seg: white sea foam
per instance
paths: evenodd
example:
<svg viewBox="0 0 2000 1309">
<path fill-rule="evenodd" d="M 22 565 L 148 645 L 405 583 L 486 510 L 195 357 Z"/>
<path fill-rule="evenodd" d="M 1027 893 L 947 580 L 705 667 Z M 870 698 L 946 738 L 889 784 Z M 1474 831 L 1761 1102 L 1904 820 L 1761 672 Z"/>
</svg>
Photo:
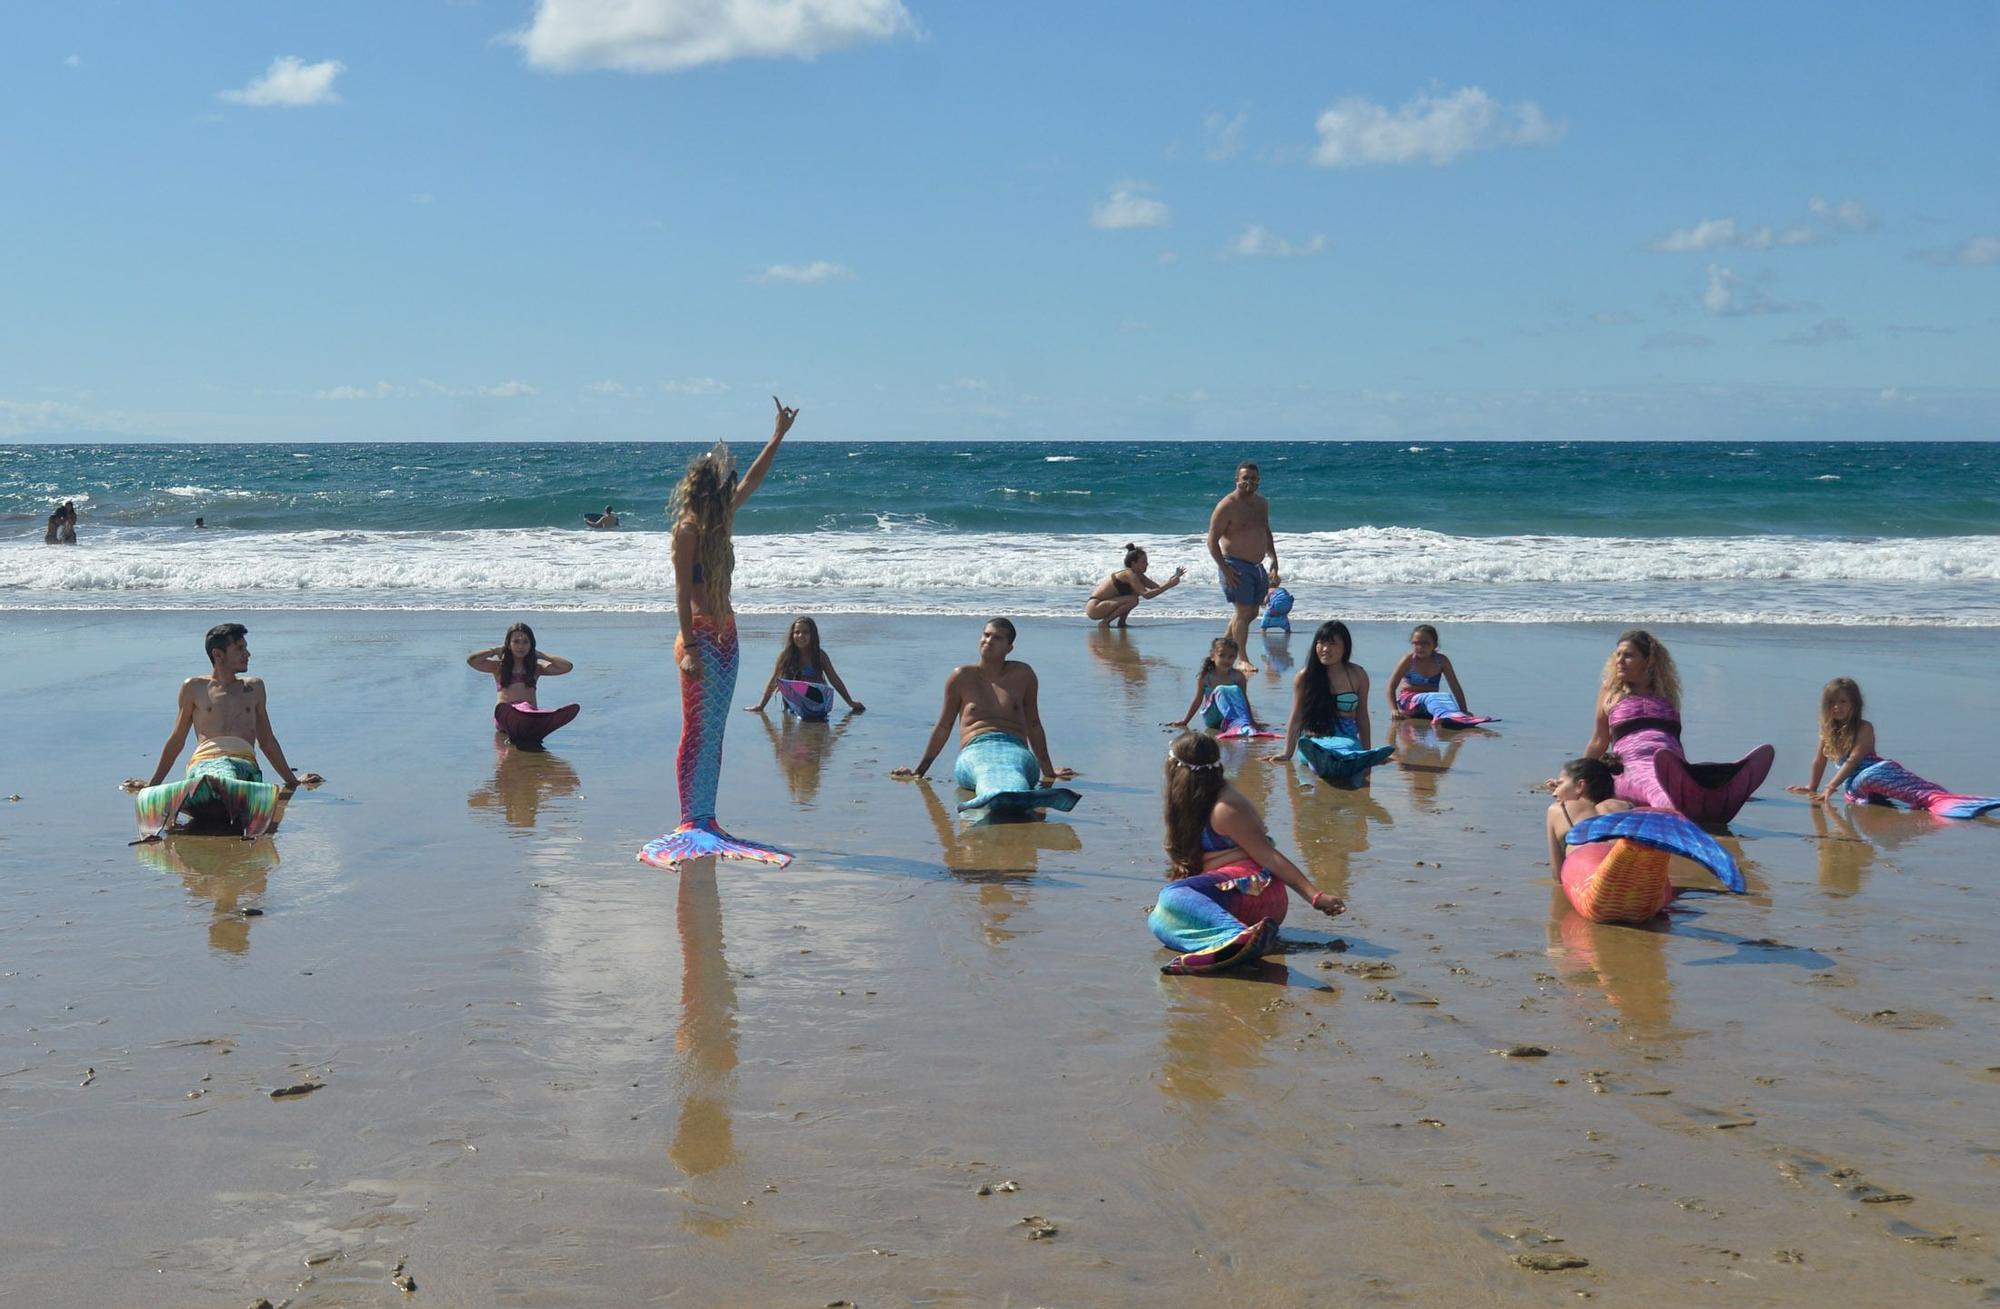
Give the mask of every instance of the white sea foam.
<svg viewBox="0 0 2000 1309">
<path fill-rule="evenodd" d="M 1390 619 L 1898 623 L 2000 626 L 2000 536 L 1836 540 L 1771 536 L 1664 539 L 1527 536 L 1468 538 L 1400 527 L 1283 535 L 1284 583 L 1298 596 L 1300 615 Z M 212 530 L 197 544 L 184 529 L 104 529 L 76 549 L 52 549 L 30 538 L 0 544 L 0 602 L 10 607 L 470 608 L 664 611 L 672 607 L 672 576 L 664 533 L 588 534 L 566 531 L 244 533 Z M 1128 535 L 1024 535 L 945 532 L 920 517 L 880 516 L 878 529 L 739 537 L 736 603 L 748 613 L 809 609 L 821 612 L 1074 614 L 1085 594 L 1119 564 Z M 1156 581 L 1186 565 L 1187 582 L 1145 606 L 1155 616 L 1214 616 L 1222 603 L 1201 535 L 1145 539 Z"/>
</svg>

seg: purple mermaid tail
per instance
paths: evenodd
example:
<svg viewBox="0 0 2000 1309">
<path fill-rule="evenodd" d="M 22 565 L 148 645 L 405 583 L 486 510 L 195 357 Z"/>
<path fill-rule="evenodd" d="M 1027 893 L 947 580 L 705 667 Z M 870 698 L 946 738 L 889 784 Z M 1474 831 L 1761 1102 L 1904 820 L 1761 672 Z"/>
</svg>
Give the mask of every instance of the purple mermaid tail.
<svg viewBox="0 0 2000 1309">
<path fill-rule="evenodd" d="M 1279 738 L 1284 734 L 1263 728 L 1254 721 L 1245 693 L 1233 684 L 1224 684 L 1213 688 L 1205 699 L 1200 710 L 1206 724 L 1220 739 L 1241 738 Z"/>
<path fill-rule="evenodd" d="M 1398 707 L 1406 717 L 1430 719 L 1437 727 L 1459 729 L 1472 727 L 1499 720 L 1495 717 L 1475 715 L 1463 710 L 1449 691 L 1441 690 L 1427 692 L 1407 690 L 1397 697 Z"/>
<path fill-rule="evenodd" d="M 1612 706 L 1608 715 L 1613 740 L 1611 748 L 1624 764 L 1616 784 L 1616 795 L 1637 805 L 1676 811 L 1699 823 L 1722 824 L 1731 821 L 1767 777 L 1776 754 L 1770 745 L 1761 746 L 1738 761 L 1723 763 L 1689 763 L 1680 742 L 1680 715 L 1670 702 L 1651 695 L 1628 695 Z"/>
<path fill-rule="evenodd" d="M 1901 803 L 1914 810 L 1926 810 L 1939 817 L 1951 819 L 1970 819 L 2000 808 L 2000 797 L 1973 796 L 1948 792 L 1944 788 L 1913 773 L 1896 761 L 1877 757 L 1868 761 L 1848 780 L 1846 794 L 1850 803 Z"/>
</svg>

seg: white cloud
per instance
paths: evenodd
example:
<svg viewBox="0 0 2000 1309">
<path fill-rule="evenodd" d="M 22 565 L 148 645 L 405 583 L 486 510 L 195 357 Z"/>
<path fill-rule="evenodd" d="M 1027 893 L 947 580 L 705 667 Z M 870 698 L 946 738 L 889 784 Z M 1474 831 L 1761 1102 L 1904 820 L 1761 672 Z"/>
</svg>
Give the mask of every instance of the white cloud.
<svg viewBox="0 0 2000 1309">
<path fill-rule="evenodd" d="M 333 88 L 334 81 L 347 67 L 335 59 L 307 65 L 299 57 L 286 55 L 275 58 L 263 76 L 255 79 L 241 89 L 220 91 L 217 97 L 227 102 L 254 107 L 299 107 L 338 103 L 340 98 Z"/>
<path fill-rule="evenodd" d="M 434 203 L 434 196 L 429 193 L 416 193 L 409 197 L 411 203 L 420 206 L 426 206 Z"/>
<path fill-rule="evenodd" d="M 1225 116 L 1217 111 L 1206 115 L 1203 124 L 1203 157 L 1210 162 L 1222 162 L 1240 153 L 1243 147 L 1242 138 L 1248 122 L 1248 113 L 1240 111 L 1232 116 Z"/>
<path fill-rule="evenodd" d="M 1721 248 L 1733 248 L 1761 250 L 1814 244 L 1821 238 L 1815 230 L 1800 223 L 1779 229 L 1768 225 L 1740 226 L 1734 218 L 1704 219 L 1691 227 L 1674 230 L 1650 243 L 1647 248 L 1655 252 L 1676 253 Z"/>
<path fill-rule="evenodd" d="M 1708 268 L 1708 284 L 1702 296 L 1702 304 L 1710 314 L 1721 317 L 1739 317 L 1789 312 L 1799 307 L 1778 301 L 1760 288 L 1747 282 L 1733 270 L 1712 263 Z"/>
<path fill-rule="evenodd" d="M 1164 251 L 1155 256 L 1155 263 L 1161 266 L 1171 266 L 1179 262 L 1181 256 L 1175 251 Z"/>
<path fill-rule="evenodd" d="M 1958 246 L 1920 251 L 1914 256 L 1927 263 L 1943 266 L 1989 266 L 2000 264 L 2000 237 L 1972 237 Z"/>
<path fill-rule="evenodd" d="M 64 63 L 66 67 L 75 68 L 80 67 L 82 63 L 80 55 L 76 54 L 71 54 L 65 58 Z"/>
<path fill-rule="evenodd" d="M 1810 328 L 1794 332 L 1776 339 L 1777 344 L 1800 346 L 1816 346 L 1854 340 L 1857 335 L 1843 319 L 1829 318 L 1820 321 Z"/>
<path fill-rule="evenodd" d="M 403 394 L 403 388 L 384 381 L 380 381 L 372 387 L 343 385 L 315 392 L 314 399 L 340 401 L 381 399 Z"/>
<path fill-rule="evenodd" d="M 669 72 L 742 58 L 809 58 L 861 42 L 885 40 L 917 31 L 914 20 L 900 0 L 538 0 L 531 25 L 506 37 L 522 49 L 530 65 L 548 71 L 564 72 L 598 68 L 640 73 Z"/>
<path fill-rule="evenodd" d="M 1230 253 L 1244 258 L 1263 257 L 1280 258 L 1321 254 L 1330 247 L 1324 234 L 1315 234 L 1303 242 L 1295 244 L 1278 236 L 1260 224 L 1250 224 L 1230 247 Z"/>
<path fill-rule="evenodd" d="M 1108 199 L 1092 207 L 1090 226 L 1102 230 L 1121 230 L 1164 227 L 1169 223 L 1170 209 L 1166 203 L 1145 194 L 1151 187 L 1144 182 L 1126 182 L 1115 185 Z"/>
<path fill-rule="evenodd" d="M 1563 136 L 1566 126 L 1549 120 L 1531 101 L 1505 107 L 1479 87 L 1467 87 L 1443 96 L 1423 94 L 1394 111 L 1361 97 L 1344 98 L 1317 118 L 1319 142 L 1312 155 L 1313 163 L 1326 167 L 1421 163 L 1443 166 L 1464 153 L 1501 146 L 1549 144 Z"/>
<path fill-rule="evenodd" d="M 53 430 L 69 425 L 72 415 L 68 406 L 54 401 L 25 402 L 0 400 L 0 436 L 12 437 Z"/>
<path fill-rule="evenodd" d="M 778 264 L 767 267 L 762 273 L 755 275 L 754 280 L 770 283 L 779 282 L 811 285 L 835 281 L 856 280 L 856 274 L 845 265 L 826 261 L 814 261 L 807 264 L 792 265 Z"/>
<path fill-rule="evenodd" d="M 479 387 L 476 394 L 491 398 L 516 398 L 532 396 L 538 393 L 535 387 L 515 379 L 511 379 L 500 384 Z"/>
<path fill-rule="evenodd" d="M 1822 197 L 1816 196 L 1809 201 L 1809 210 L 1812 215 L 1836 227 L 1856 231 L 1872 231 L 1877 225 L 1877 221 L 1872 213 L 1864 206 L 1852 199 L 1845 199 L 1835 203 L 1829 202 Z"/>
<path fill-rule="evenodd" d="M 623 384 L 611 379 L 604 379 L 584 385 L 583 389 L 586 394 L 609 397 L 623 397 L 631 395 L 632 391 Z"/>
<path fill-rule="evenodd" d="M 683 395 L 712 395 L 727 392 L 730 388 L 724 383 L 711 377 L 697 377 L 666 382 L 662 384 L 661 389 L 665 393 Z"/>
</svg>

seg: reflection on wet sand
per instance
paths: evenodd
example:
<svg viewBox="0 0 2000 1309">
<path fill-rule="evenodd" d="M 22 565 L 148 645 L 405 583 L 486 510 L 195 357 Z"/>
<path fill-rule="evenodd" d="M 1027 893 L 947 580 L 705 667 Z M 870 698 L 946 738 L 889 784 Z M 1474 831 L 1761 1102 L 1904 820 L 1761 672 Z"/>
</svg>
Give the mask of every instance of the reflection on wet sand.
<svg viewBox="0 0 2000 1309">
<path fill-rule="evenodd" d="M 1319 887 L 1344 899 L 1348 897 L 1351 856 L 1370 849 L 1369 824 L 1393 826 L 1393 816 L 1364 789 L 1350 790 L 1325 784 L 1302 766 L 1287 768 L 1296 856 Z"/>
<path fill-rule="evenodd" d="M 266 892 L 268 875 L 280 862 L 275 840 L 268 834 L 251 842 L 238 837 L 178 835 L 133 846 L 142 865 L 156 871 L 177 874 L 190 895 L 210 902 L 214 909 L 208 930 L 209 947 L 230 954 L 246 954 L 253 917 L 245 914 Z"/>
<path fill-rule="evenodd" d="M 1550 956 L 1564 966 L 1565 981 L 1582 982 L 1598 991 L 1617 1013 L 1620 1033 L 1631 1039 L 1655 1040 L 1677 1036 L 1671 1027 L 1671 997 L 1666 950 L 1671 920 L 1662 917 L 1643 925 L 1594 923 L 1577 914 L 1559 885 L 1553 891 L 1549 928 Z"/>
<path fill-rule="evenodd" d="M 941 862 L 948 873 L 965 882 L 978 883 L 983 933 L 989 944 L 999 944 L 1017 935 L 1005 925 L 1026 903 L 1026 884 L 1038 872 L 1040 851 L 1071 853 L 1082 849 L 1081 835 L 1070 823 L 1049 821 L 1044 813 L 995 817 L 959 830 L 948 807 L 929 781 L 916 783 L 939 845 Z"/>
<path fill-rule="evenodd" d="M 807 723 L 788 714 L 781 714 L 775 723 L 770 716 L 759 715 L 792 798 L 801 808 L 812 809 L 821 785 L 823 770 L 835 744 L 848 727 L 852 717 L 851 711 L 836 721 Z"/>
<path fill-rule="evenodd" d="M 473 809 L 497 810 L 508 826 L 532 830 L 543 805 L 552 799 L 574 794 L 581 784 L 576 771 L 563 758 L 545 750 L 519 751 L 504 742 L 497 744 L 494 777 L 489 784 L 470 793 L 466 802 Z"/>
<path fill-rule="evenodd" d="M 1419 808 L 1435 813 L 1440 776 L 1451 767 L 1464 743 L 1465 733 L 1442 734 L 1426 721 L 1406 719 L 1396 724 L 1395 739 L 1396 746 L 1395 767 L 1409 783 L 1412 796 Z"/>
<path fill-rule="evenodd" d="M 1284 1010 L 1271 1001 L 1282 994 L 1287 971 L 1282 963 L 1264 961 L 1255 966 L 1212 977 L 1161 977 L 1159 986 L 1166 1003 L 1158 1086 L 1177 1107 L 1194 1110 L 1246 1094 L 1249 1073 L 1265 1064 L 1265 1048 L 1284 1022 Z"/>
<path fill-rule="evenodd" d="M 1156 670 L 1167 670 L 1172 666 L 1162 659 L 1143 655 L 1128 629 L 1093 628 L 1087 637 L 1089 653 L 1100 663 L 1112 671 L 1123 683 L 1124 699 L 1129 709 L 1136 711 L 1143 708 L 1148 677 Z M 1190 664 L 1190 680 L 1197 669 Z"/>
<path fill-rule="evenodd" d="M 680 1107 L 668 1153 L 672 1162 L 691 1178 L 706 1175 L 734 1161 L 736 1154 L 728 1102 L 737 1061 L 736 994 L 724 953 L 721 911 L 713 858 L 681 866 L 675 913 L 682 954 L 681 1009 L 674 1047 L 680 1058 L 679 1081 Z"/>
<path fill-rule="evenodd" d="M 1861 890 L 1876 859 L 1876 847 L 1860 835 L 1848 813 L 1829 804 L 1810 805 L 1818 865 L 1818 880 L 1822 889 L 1832 894 L 1844 897 L 1855 895 Z"/>
</svg>

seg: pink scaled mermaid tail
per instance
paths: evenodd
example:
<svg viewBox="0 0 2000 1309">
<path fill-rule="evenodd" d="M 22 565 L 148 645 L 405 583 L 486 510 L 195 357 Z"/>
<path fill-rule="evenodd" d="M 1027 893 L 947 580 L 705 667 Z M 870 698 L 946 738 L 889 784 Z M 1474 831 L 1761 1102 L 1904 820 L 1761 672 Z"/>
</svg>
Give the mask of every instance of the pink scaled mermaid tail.
<svg viewBox="0 0 2000 1309">
<path fill-rule="evenodd" d="M 1732 820 L 1767 777 L 1776 753 L 1767 743 L 1737 761 L 1724 763 L 1689 763 L 1680 742 L 1680 714 L 1670 702 L 1655 696 L 1630 694 L 1613 705 L 1608 714 L 1613 740 L 1611 750 L 1622 760 L 1623 770 L 1616 782 L 1616 795 L 1637 805 L 1676 811 L 1699 823 L 1722 824 Z"/>
<path fill-rule="evenodd" d="M 1281 738 L 1283 733 L 1265 729 L 1254 721 L 1246 696 L 1242 689 L 1232 684 L 1223 684 L 1212 689 L 1204 700 L 1200 712 L 1206 725 L 1221 739 L 1244 738 Z"/>
<path fill-rule="evenodd" d="M 1866 761 L 1847 783 L 1846 795 L 1850 803 L 1901 803 L 1914 810 L 1925 810 L 1939 817 L 1951 819 L 1971 819 L 2000 808 L 2000 797 L 1973 796 L 1953 793 L 1913 773 L 1894 760 L 1876 758 Z"/>
<path fill-rule="evenodd" d="M 677 637 L 676 662 L 691 652 L 698 668 L 695 677 L 682 676 L 683 726 L 677 754 L 677 775 L 682 821 L 674 830 L 647 844 L 638 854 L 639 861 L 669 869 L 691 860 L 708 857 L 747 859 L 783 867 L 792 861 L 791 853 L 737 839 L 720 828 L 714 815 L 721 770 L 723 737 L 733 702 L 737 671 L 738 642 L 733 618 L 723 627 L 705 615 L 694 618 L 692 649 Z"/>
<path fill-rule="evenodd" d="M 1429 719 L 1440 728 L 1468 728 L 1499 720 L 1495 717 L 1474 715 L 1462 709 L 1449 690 L 1423 691 L 1405 690 L 1397 698 L 1398 707 L 1406 717 Z"/>
</svg>

